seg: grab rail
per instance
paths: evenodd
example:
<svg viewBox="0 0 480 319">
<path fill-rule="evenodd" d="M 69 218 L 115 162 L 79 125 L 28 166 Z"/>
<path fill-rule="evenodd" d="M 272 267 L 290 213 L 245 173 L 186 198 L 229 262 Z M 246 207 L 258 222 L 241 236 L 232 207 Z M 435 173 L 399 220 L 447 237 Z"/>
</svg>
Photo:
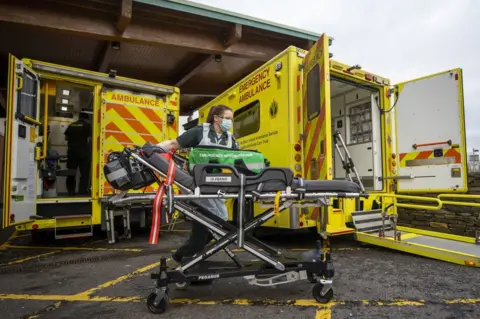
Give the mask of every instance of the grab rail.
<svg viewBox="0 0 480 319">
<path fill-rule="evenodd" d="M 395 203 L 395 206 L 399 207 L 417 209 L 422 209 L 434 211 L 441 209 L 443 205 L 443 202 L 437 198 L 428 197 L 414 196 L 407 195 L 387 194 L 375 194 L 375 196 L 384 197 L 392 197 L 398 199 L 405 199 L 422 201 L 431 202 L 436 202 L 438 206 L 433 206 L 409 204 Z"/>
<path fill-rule="evenodd" d="M 439 199 L 442 197 L 460 198 L 471 199 L 479 199 L 480 201 L 480 195 L 457 194 L 440 194 L 436 197 Z M 463 206 L 480 207 L 480 203 L 470 202 L 449 201 L 446 201 L 442 200 L 443 204 L 450 205 L 459 206 Z"/>
<path fill-rule="evenodd" d="M 45 93 L 44 110 L 44 117 L 43 138 L 43 147 L 41 155 L 38 156 L 36 160 L 42 160 L 46 158 L 47 154 L 47 150 L 48 136 L 47 137 L 48 131 L 48 106 L 49 108 L 48 101 L 48 97 L 49 99 L 48 92 L 49 88 L 48 83 L 48 81 L 45 85 L 44 89 Z"/>
</svg>

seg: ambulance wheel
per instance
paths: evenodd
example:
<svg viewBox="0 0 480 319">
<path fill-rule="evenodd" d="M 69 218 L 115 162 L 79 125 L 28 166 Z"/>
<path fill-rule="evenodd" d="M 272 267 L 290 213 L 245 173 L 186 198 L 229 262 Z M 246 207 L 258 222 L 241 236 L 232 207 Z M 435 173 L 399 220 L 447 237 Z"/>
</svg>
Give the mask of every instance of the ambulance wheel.
<svg viewBox="0 0 480 319">
<path fill-rule="evenodd" d="M 165 294 L 163 298 L 162 298 L 156 306 L 154 303 L 157 296 L 155 293 L 151 293 L 148 297 L 147 300 L 147 304 L 149 311 L 155 314 L 161 314 L 165 312 L 167 308 L 169 303 L 169 299 L 168 294 Z"/>
<path fill-rule="evenodd" d="M 320 303 L 324 304 L 330 302 L 333 297 L 333 289 L 331 288 L 325 293 L 322 292 L 324 285 L 320 283 L 318 283 L 314 285 L 312 292 L 312 294 L 315 300 Z"/>
</svg>

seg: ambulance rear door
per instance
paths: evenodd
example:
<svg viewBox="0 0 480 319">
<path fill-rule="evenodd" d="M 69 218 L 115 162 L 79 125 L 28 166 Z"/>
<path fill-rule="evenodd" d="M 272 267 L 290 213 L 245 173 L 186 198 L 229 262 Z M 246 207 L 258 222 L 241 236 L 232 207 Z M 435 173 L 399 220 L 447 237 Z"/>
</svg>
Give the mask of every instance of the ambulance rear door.
<svg viewBox="0 0 480 319">
<path fill-rule="evenodd" d="M 330 63 L 329 50 L 330 40 L 325 33 L 320 38 L 309 51 L 305 57 L 303 71 L 303 128 L 304 178 L 313 180 L 320 179 L 325 180 L 332 179 L 332 143 L 331 120 L 330 71 Z"/>
<path fill-rule="evenodd" d="M 157 144 L 169 138 L 169 126 L 167 122 L 167 104 L 165 95 L 156 95 L 148 93 L 133 92 L 129 90 L 108 87 L 104 87 L 102 91 L 101 118 L 101 141 L 99 147 L 101 151 L 100 161 L 100 167 L 103 167 L 107 162 L 108 156 L 113 152 L 121 152 L 125 147 L 142 146 L 148 142 Z M 105 178 L 104 174 L 100 174 L 100 197 L 111 195 L 116 192 L 108 183 Z M 149 193 L 155 191 L 159 185 L 153 184 L 145 189 L 141 189 L 136 191 L 131 190 L 130 193 Z"/>
<path fill-rule="evenodd" d="M 394 107 L 396 121 L 398 165 L 397 188 L 399 192 L 463 192 L 467 190 L 467 165 L 462 73 L 462 69 L 454 69 L 396 85 L 395 96 L 396 103 Z"/>
<path fill-rule="evenodd" d="M 35 159 L 36 139 L 38 135 L 38 128 L 41 123 L 38 121 L 39 115 L 39 105 L 40 83 L 38 76 L 34 71 L 25 66 L 23 62 L 9 54 L 9 65 L 5 129 L 5 141 L 3 180 L 3 219 L 2 228 L 27 221 L 36 213 L 37 179 L 38 181 L 37 167 Z"/>
</svg>

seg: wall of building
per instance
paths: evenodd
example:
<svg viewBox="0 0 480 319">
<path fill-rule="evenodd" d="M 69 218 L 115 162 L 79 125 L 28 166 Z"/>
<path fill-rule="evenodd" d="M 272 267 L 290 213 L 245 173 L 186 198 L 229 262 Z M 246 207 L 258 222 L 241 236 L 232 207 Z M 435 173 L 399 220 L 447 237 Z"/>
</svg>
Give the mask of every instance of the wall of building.
<svg viewBox="0 0 480 319">
<path fill-rule="evenodd" d="M 459 235 L 474 237 L 476 230 L 480 231 L 480 207 L 457 206 L 444 204 L 441 209 L 437 211 L 419 210 L 414 209 L 398 208 L 399 219 L 398 220 L 398 225 L 403 226 L 448 233 Z M 468 179 L 468 194 L 473 194 L 480 195 L 480 172 L 470 172 Z M 400 203 L 405 203 L 431 205 L 435 203 L 423 202 L 414 202 L 403 200 Z M 446 198 L 447 201 L 465 201 L 461 199 Z M 439 194 L 427 194 L 423 197 L 435 197 Z M 414 194 L 410 194 L 413 196 L 420 196 Z M 480 203 L 480 199 L 475 201 Z"/>
</svg>

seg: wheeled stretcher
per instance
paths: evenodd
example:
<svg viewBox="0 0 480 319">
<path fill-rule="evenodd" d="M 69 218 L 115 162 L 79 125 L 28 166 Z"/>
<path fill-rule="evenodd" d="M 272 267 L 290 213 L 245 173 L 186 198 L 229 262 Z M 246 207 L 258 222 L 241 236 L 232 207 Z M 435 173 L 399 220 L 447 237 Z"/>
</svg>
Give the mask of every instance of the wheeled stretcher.
<svg viewBox="0 0 480 319">
<path fill-rule="evenodd" d="M 179 288 L 185 288 L 191 281 L 209 281 L 222 278 L 243 277 L 252 285 L 269 286 L 289 283 L 301 280 L 309 280 L 313 285 L 312 295 L 320 303 L 328 303 L 333 296 L 332 284 L 334 269 L 326 235 L 321 236 L 316 248 L 311 251 L 294 256 L 286 256 L 250 235 L 252 230 L 291 206 L 304 207 L 311 206 L 318 207 L 329 205 L 331 198 L 352 198 L 367 197 L 356 183 L 343 180 L 320 180 L 310 181 L 295 177 L 289 168 L 269 167 L 256 174 L 232 166 L 220 164 L 197 164 L 190 173 L 175 163 L 176 156 L 172 153 L 167 153 L 157 146 L 147 143 L 142 148 L 124 149 L 123 166 L 113 160 L 106 174 L 108 181 L 124 191 L 109 200 L 109 205 L 118 205 L 137 201 L 154 200 L 154 212 L 161 205 L 170 211 L 177 210 L 210 230 L 215 240 L 200 253 L 183 262 L 175 269 L 167 269 L 167 257 L 161 257 L 159 272 L 151 274 L 151 278 L 156 280 L 156 285 L 147 300 L 148 309 L 154 313 L 162 313 L 166 310 L 169 300 L 168 293 L 170 284 L 175 284 Z M 236 199 L 237 208 L 236 226 L 213 214 L 198 200 L 209 198 Z M 159 195 L 127 195 L 128 188 L 133 187 L 132 181 L 141 178 L 148 184 L 154 180 L 162 185 L 158 191 L 164 198 L 159 202 Z M 249 221 L 245 221 L 245 210 L 252 201 L 259 201 L 269 209 Z M 244 263 L 227 247 L 233 243 L 258 258 L 258 262 Z M 229 264 L 211 262 L 206 259 L 223 249 L 234 262 Z M 174 183 L 181 191 L 180 195 L 173 194 L 170 187 Z M 153 217 L 152 230 L 159 227 L 158 217 Z M 125 186 L 119 187 L 121 179 Z M 127 157 L 129 166 L 125 168 L 126 162 Z"/>
</svg>

